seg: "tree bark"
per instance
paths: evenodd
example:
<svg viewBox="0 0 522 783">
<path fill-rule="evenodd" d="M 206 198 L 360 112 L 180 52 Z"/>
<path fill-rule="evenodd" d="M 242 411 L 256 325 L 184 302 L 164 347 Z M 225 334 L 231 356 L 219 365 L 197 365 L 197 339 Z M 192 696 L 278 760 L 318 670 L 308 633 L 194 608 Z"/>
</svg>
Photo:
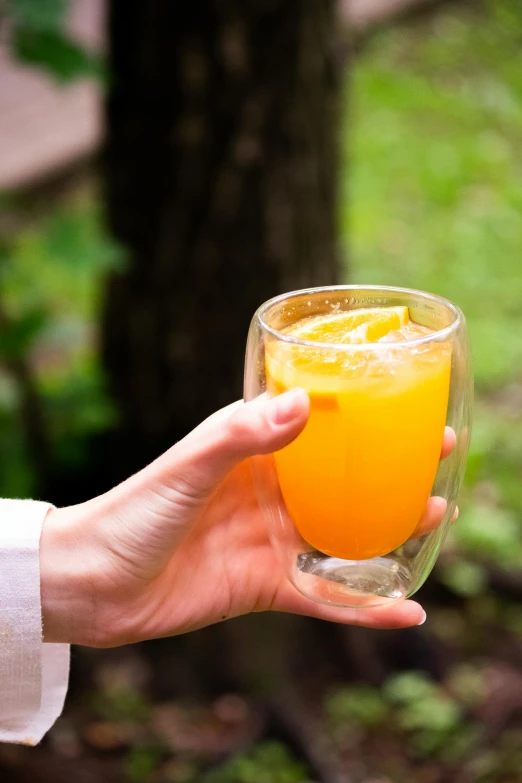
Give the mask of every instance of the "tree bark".
<svg viewBox="0 0 522 783">
<path fill-rule="evenodd" d="M 169 0 L 111 0 L 109 26 L 112 77 L 107 107 L 106 179 L 109 219 L 113 232 L 128 250 L 127 269 L 110 280 L 105 307 L 103 350 L 111 388 L 121 413 L 129 450 L 144 460 L 188 431 L 213 410 L 241 397 L 244 348 L 249 322 L 256 308 L 266 299 L 286 290 L 337 282 L 336 239 L 337 107 L 340 65 L 336 55 L 335 0 L 192 0 L 189 4 Z"/>
</svg>

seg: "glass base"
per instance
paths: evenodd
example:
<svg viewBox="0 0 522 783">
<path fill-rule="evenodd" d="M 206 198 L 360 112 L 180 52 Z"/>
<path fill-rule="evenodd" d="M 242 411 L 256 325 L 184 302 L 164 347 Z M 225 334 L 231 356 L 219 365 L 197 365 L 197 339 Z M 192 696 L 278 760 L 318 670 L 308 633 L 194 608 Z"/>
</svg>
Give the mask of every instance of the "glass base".
<svg viewBox="0 0 522 783">
<path fill-rule="evenodd" d="M 345 560 L 329 556 L 316 550 L 298 555 L 297 560 L 297 588 L 317 600 L 317 595 L 311 596 L 309 590 L 312 584 L 298 584 L 306 575 L 317 578 L 312 581 L 317 585 L 316 579 L 338 584 L 339 597 L 338 601 L 333 600 L 332 590 L 327 590 L 329 602 L 347 606 L 376 605 L 392 600 L 405 598 L 411 592 L 412 580 L 411 570 L 395 556 L 387 556 L 359 561 Z"/>
</svg>

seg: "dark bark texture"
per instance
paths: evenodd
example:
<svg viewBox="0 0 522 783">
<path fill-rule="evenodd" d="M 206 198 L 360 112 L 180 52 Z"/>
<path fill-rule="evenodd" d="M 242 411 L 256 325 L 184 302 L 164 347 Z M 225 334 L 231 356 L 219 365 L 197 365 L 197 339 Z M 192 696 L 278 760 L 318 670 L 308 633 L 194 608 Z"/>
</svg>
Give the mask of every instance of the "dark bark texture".
<svg viewBox="0 0 522 783">
<path fill-rule="evenodd" d="M 244 348 L 249 322 L 256 308 L 267 298 L 290 289 L 337 282 L 335 225 L 336 211 L 338 62 L 335 41 L 335 4 L 333 0 L 111 0 L 109 24 L 112 78 L 107 110 L 106 181 L 110 227 L 129 252 L 127 270 L 110 280 L 105 310 L 103 351 L 112 391 L 122 415 L 122 427 L 140 462 L 178 438 L 211 412 L 241 396 Z"/>
</svg>

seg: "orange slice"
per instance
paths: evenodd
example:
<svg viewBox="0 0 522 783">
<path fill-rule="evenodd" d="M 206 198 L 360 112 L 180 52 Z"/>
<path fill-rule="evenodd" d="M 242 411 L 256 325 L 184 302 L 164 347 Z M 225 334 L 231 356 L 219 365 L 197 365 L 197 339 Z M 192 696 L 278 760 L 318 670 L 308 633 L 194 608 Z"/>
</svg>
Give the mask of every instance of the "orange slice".
<svg viewBox="0 0 522 783">
<path fill-rule="evenodd" d="M 369 366 L 379 361 L 373 354 L 353 353 L 336 347 L 359 343 L 375 343 L 391 331 L 400 329 L 410 323 L 408 307 L 391 307 L 386 308 L 370 308 L 332 313 L 311 317 L 293 324 L 285 329 L 284 333 L 290 337 L 311 342 L 311 346 L 277 340 L 269 341 L 266 346 L 267 388 L 272 393 L 278 393 L 294 386 L 302 386 L 311 394 L 321 398 L 321 407 L 330 406 L 331 400 L 322 399 L 324 395 L 337 394 L 359 374 L 365 373 Z M 318 343 L 329 344 L 331 348 L 324 348 Z"/>
<path fill-rule="evenodd" d="M 288 327 L 284 332 L 297 339 L 302 340 L 332 344 L 341 344 L 375 342 L 385 336 L 391 331 L 397 330 L 409 323 L 409 312 L 407 307 L 395 307 L 367 308 L 340 312 L 324 315 L 315 316 Z"/>
</svg>

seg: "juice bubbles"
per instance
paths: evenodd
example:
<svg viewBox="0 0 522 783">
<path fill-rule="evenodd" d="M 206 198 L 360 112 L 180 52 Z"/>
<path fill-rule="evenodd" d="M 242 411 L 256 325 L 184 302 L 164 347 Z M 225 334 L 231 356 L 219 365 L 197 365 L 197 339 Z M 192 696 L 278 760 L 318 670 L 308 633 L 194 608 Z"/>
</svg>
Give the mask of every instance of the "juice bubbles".
<svg viewBox="0 0 522 783">
<path fill-rule="evenodd" d="M 410 538 L 420 520 L 431 492 L 440 456 L 447 411 L 451 364 L 451 346 L 447 343 L 423 342 L 418 339 L 431 335 L 431 330 L 409 320 L 407 308 L 374 308 L 305 319 L 283 330 L 286 337 L 307 341 L 307 345 L 272 339 L 266 346 L 267 391 L 275 395 L 298 385 L 308 392 L 311 404 L 310 420 L 295 441 L 274 455 L 280 487 L 289 514 L 303 538 L 316 549 L 331 556 L 349 560 L 362 560 L 388 554 Z M 358 351 L 356 343 L 373 343 Z"/>
</svg>

